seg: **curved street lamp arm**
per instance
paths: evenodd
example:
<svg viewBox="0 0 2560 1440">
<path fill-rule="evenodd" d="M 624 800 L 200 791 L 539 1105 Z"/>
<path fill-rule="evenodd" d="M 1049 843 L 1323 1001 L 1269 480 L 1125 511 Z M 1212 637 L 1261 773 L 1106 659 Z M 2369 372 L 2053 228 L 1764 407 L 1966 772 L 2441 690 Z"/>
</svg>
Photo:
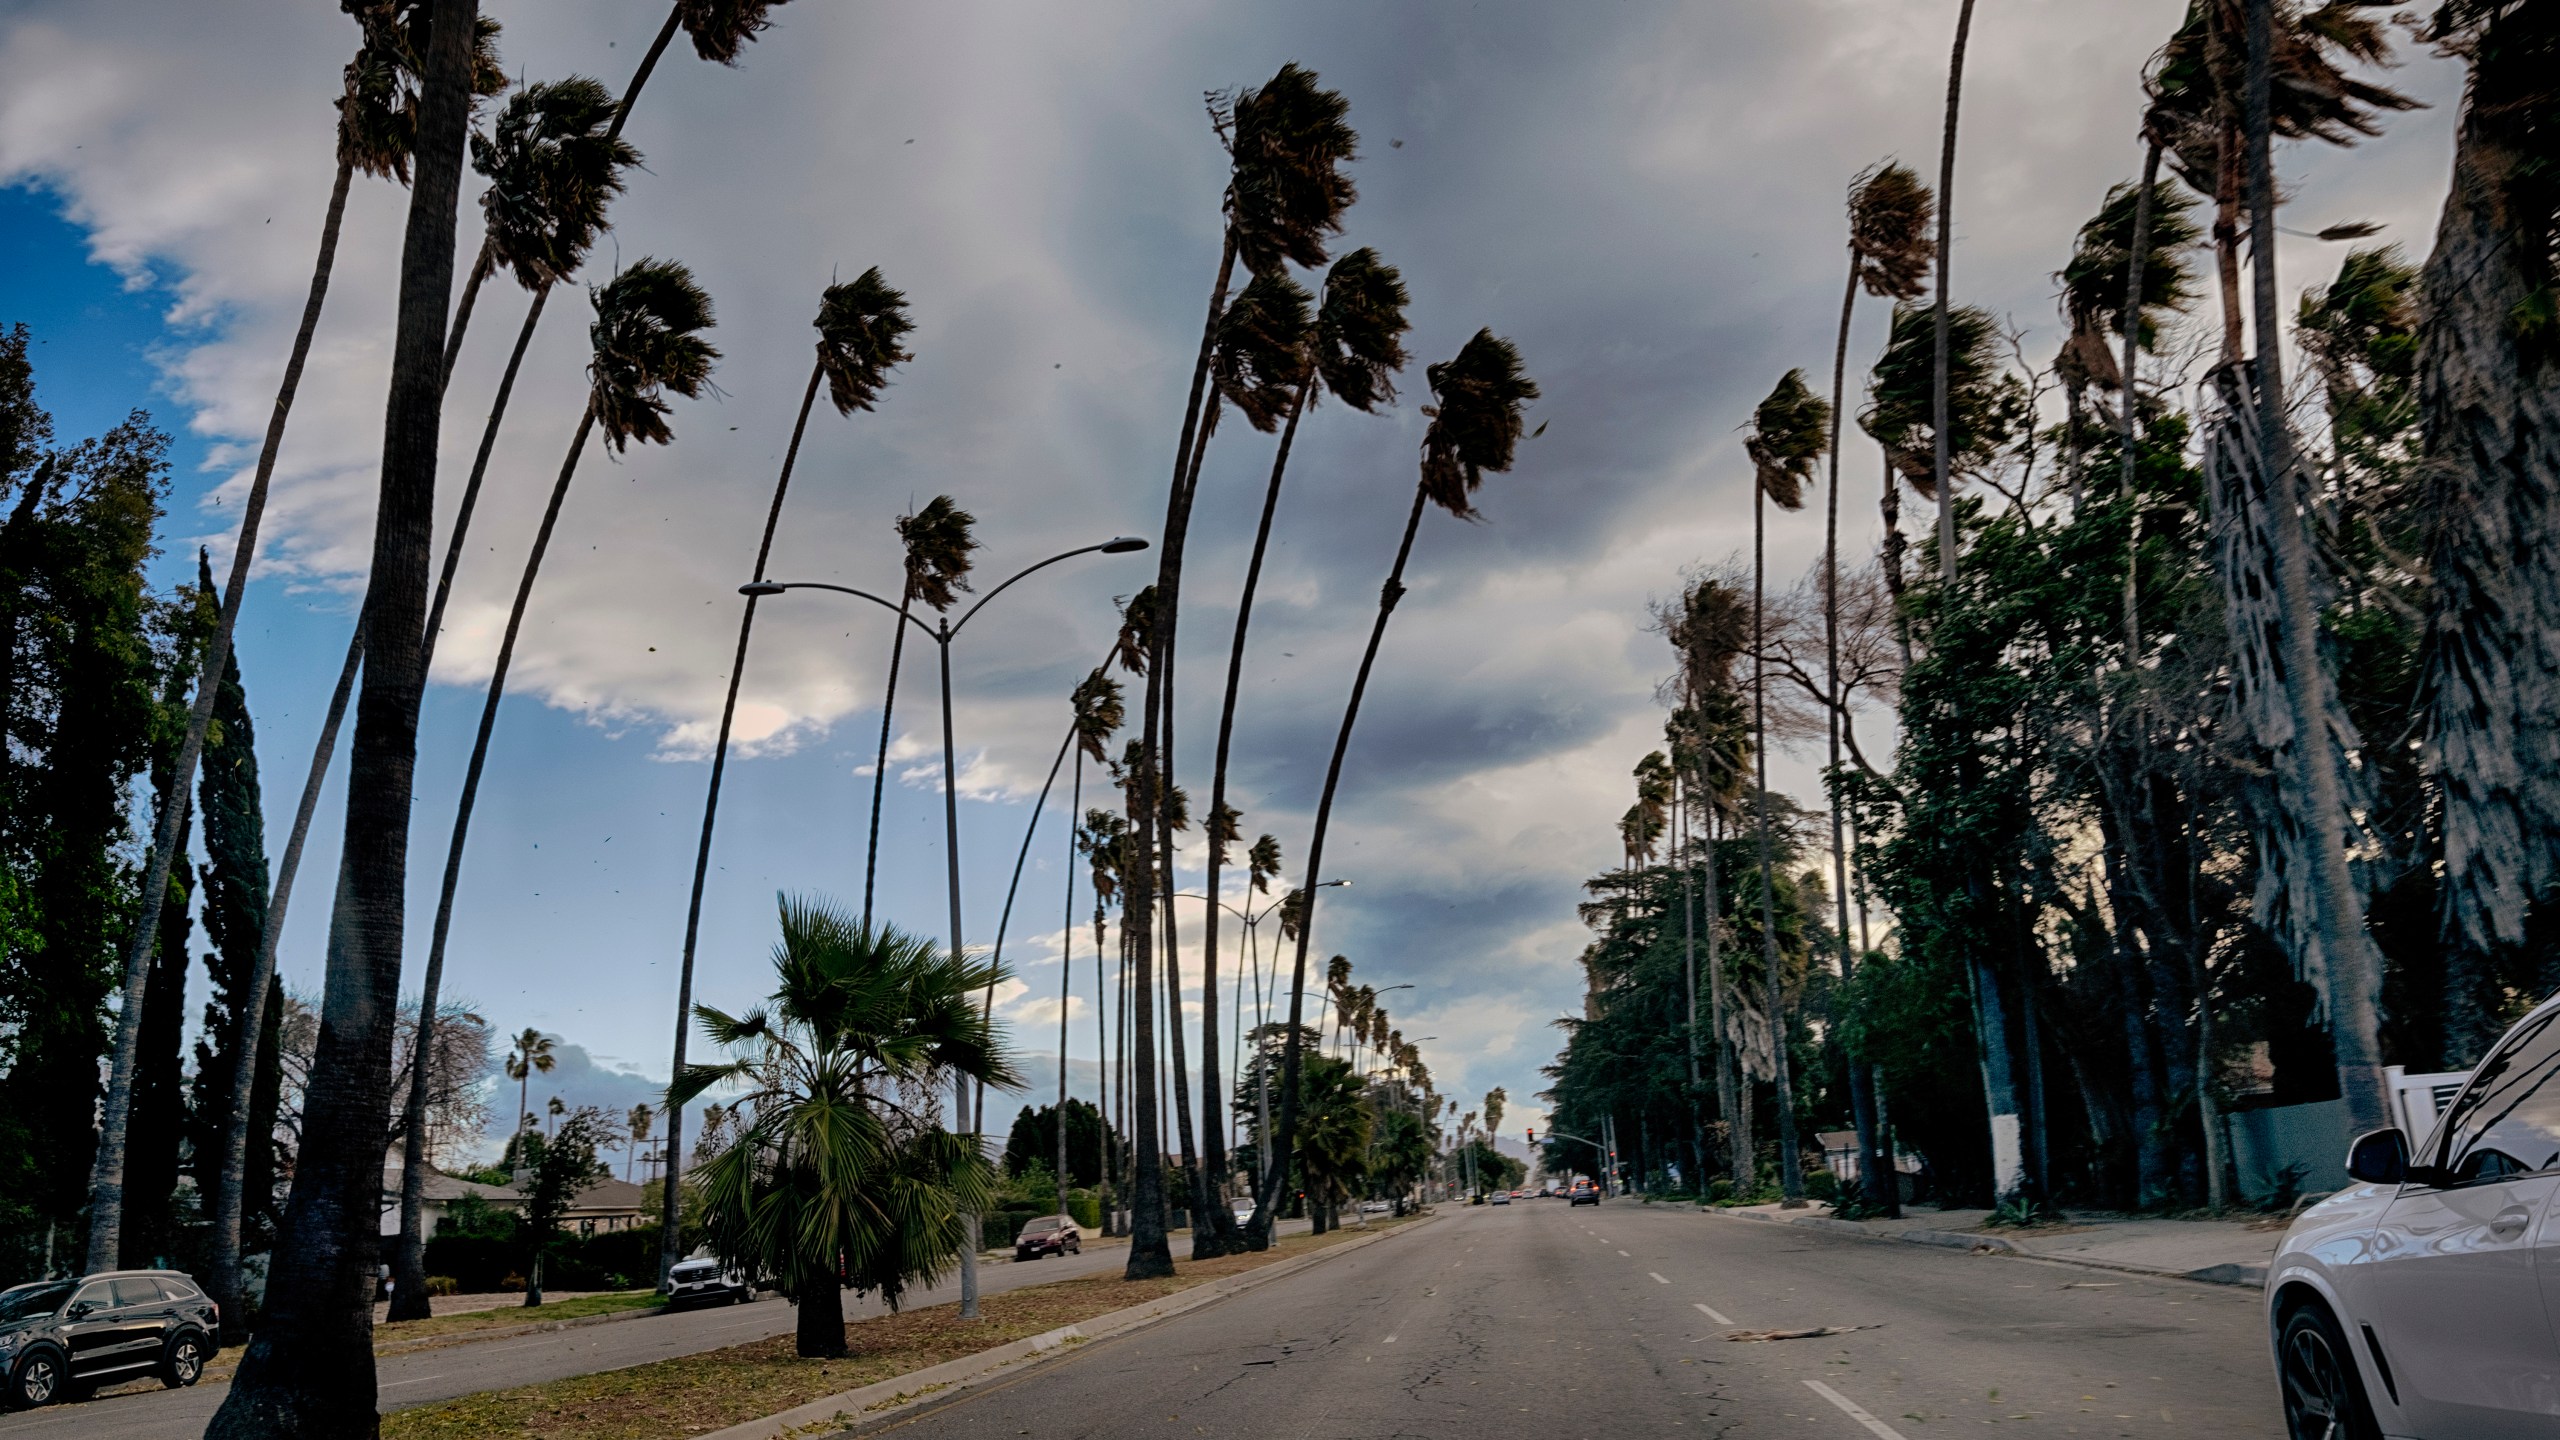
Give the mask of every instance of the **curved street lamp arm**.
<svg viewBox="0 0 2560 1440">
<path fill-rule="evenodd" d="M 1104 550 L 1125 544 L 1121 539 L 1084 546 L 1049 557 L 1023 569 L 991 589 L 966 611 L 958 622 L 951 625 L 949 633 L 955 636 L 981 610 L 998 595 L 1015 583 L 1037 571 L 1075 556 Z"/>
<path fill-rule="evenodd" d="M 807 589 L 831 591 L 868 600 L 903 618 L 937 640 L 941 639 L 933 627 L 911 613 L 903 613 L 898 605 L 870 592 L 851 587 L 824 582 L 772 582 L 768 581 L 740 587 L 741 593 L 770 594 L 788 590 Z"/>
</svg>

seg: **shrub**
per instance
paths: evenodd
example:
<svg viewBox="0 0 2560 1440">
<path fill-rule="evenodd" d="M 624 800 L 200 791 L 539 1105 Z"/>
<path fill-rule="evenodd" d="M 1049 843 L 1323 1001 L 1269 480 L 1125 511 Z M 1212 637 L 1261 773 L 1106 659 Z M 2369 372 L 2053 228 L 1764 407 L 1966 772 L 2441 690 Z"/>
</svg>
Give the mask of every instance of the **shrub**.
<svg viewBox="0 0 2560 1440">
<path fill-rule="evenodd" d="M 1841 1192 L 1837 1176 L 1826 1165 L 1808 1169 L 1804 1176 L 1804 1188 L 1810 1198 L 1826 1202 L 1836 1200 Z"/>
<path fill-rule="evenodd" d="M 1098 1231 L 1102 1224 L 1100 1200 L 1098 1195 L 1090 1191 L 1071 1191 L 1068 1200 L 1068 1209 L 1071 1216 L 1081 1228 L 1090 1231 Z"/>
<path fill-rule="evenodd" d="M 453 1276 L 431 1275 L 425 1279 L 426 1292 L 432 1297 L 456 1295 L 460 1289 L 459 1283 Z"/>
</svg>

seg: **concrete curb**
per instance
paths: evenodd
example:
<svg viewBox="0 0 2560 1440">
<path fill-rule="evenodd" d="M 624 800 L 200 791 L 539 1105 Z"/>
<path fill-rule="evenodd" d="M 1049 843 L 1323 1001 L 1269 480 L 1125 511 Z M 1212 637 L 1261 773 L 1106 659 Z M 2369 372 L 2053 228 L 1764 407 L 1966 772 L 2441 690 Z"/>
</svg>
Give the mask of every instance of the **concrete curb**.
<svg viewBox="0 0 2560 1440">
<path fill-rule="evenodd" d="M 1765 1214 L 1705 1208 L 1700 1212 L 1725 1218 L 1818 1229 L 1872 1241 L 1913 1243 L 1983 1254 L 1995 1254 L 2122 1273 L 2251 1289 L 2263 1289 L 2269 1268 L 2265 1265 L 2223 1264 L 2184 1271 L 2029 1249 L 2005 1237 L 1918 1229 L 1895 1232 L 1876 1232 L 1856 1223 L 1819 1215 L 1786 1219 Z"/>
<path fill-rule="evenodd" d="M 1436 1213 L 1412 1224 L 1350 1240 L 1318 1251 L 1179 1291 L 1153 1300 L 951 1361 L 822 1398 L 807 1404 L 701 1436 L 698 1440 L 785 1440 L 789 1437 L 850 1432 L 932 1400 L 940 1400 L 1010 1374 L 1024 1365 L 1080 1345 L 1121 1335 L 1294 1274 L 1313 1265 L 1422 1228 L 1439 1218 Z"/>
</svg>

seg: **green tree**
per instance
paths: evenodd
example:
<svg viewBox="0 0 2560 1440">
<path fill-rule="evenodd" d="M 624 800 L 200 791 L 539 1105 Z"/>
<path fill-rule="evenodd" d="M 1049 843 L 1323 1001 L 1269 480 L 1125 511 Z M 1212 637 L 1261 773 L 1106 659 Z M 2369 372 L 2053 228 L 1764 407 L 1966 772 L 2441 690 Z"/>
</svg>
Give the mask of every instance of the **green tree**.
<svg viewBox="0 0 2560 1440">
<path fill-rule="evenodd" d="M 839 1276 L 863 1291 L 878 1289 L 894 1308 L 907 1287 L 946 1274 L 967 1241 L 965 1218 L 993 1201 L 997 1175 L 968 1138 L 945 1131 L 930 1104 L 915 1104 L 941 1076 L 956 1075 L 1001 1088 L 1020 1083 L 1010 1057 L 974 997 L 998 967 L 968 961 L 929 940 L 857 922 L 821 905 L 785 899 L 775 960 L 779 985 L 768 1005 L 734 1017 L 707 1005 L 695 1012 L 709 1037 L 736 1054 L 729 1062 L 691 1065 L 668 1090 L 671 1109 L 722 1085 L 742 1091 L 732 1109 L 749 1116 L 737 1140 L 699 1169 L 705 1242 L 726 1262 L 772 1277 L 800 1305 L 797 1346 L 803 1357 L 842 1356 L 846 1349 Z"/>
<path fill-rule="evenodd" d="M 518 1160 L 523 1200 L 516 1234 L 525 1247 L 527 1282 L 522 1305 L 529 1308 L 544 1304 L 544 1265 L 547 1251 L 560 1233 L 561 1221 L 579 1194 L 598 1181 L 610 1178 L 610 1167 L 602 1155 L 620 1137 L 602 1111 L 590 1105 L 569 1111 L 555 1098 L 551 1103 L 560 1122 L 547 1133 L 527 1130 L 521 1137 Z"/>
<path fill-rule="evenodd" d="M 1354 1067 L 1347 1061 L 1321 1055 L 1303 1058 L 1297 1093 L 1300 1127 L 1292 1152 L 1307 1185 L 1316 1234 L 1339 1226 L 1341 1202 L 1352 1197 L 1367 1171 L 1374 1116 Z"/>
</svg>

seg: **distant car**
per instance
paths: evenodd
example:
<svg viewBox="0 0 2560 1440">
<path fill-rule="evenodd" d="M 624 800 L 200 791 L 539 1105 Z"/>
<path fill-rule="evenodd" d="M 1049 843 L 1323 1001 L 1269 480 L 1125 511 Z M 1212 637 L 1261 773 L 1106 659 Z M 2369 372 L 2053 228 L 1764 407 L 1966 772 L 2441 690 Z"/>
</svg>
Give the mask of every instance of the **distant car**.
<svg viewBox="0 0 2560 1440">
<path fill-rule="evenodd" d="M 1569 1193 L 1569 1204 L 1573 1206 L 1588 1204 L 1596 1206 L 1601 1202 L 1601 1195 L 1596 1185 L 1587 1180 L 1576 1180 Z"/>
<path fill-rule="evenodd" d="M 1387 1214 L 1392 1212 L 1393 1207 L 1391 1202 L 1380 1199 L 1372 1199 L 1361 1202 L 1358 1208 L 1361 1214 Z"/>
<path fill-rule="evenodd" d="M 7 1377 L 0 1398 L 12 1410 L 83 1398 L 96 1387 L 155 1373 L 169 1389 L 195 1385 L 207 1360 L 219 1350 L 219 1309 L 185 1273 L 167 1270 L 104 1271 L 73 1279 L 25 1284 L 0 1292 L 0 1373 Z"/>
<path fill-rule="evenodd" d="M 1014 1258 L 1018 1263 L 1052 1255 L 1062 1256 L 1080 1254 L 1080 1232 L 1072 1220 L 1056 1216 L 1044 1216 L 1028 1220 L 1016 1237 Z"/>
<path fill-rule="evenodd" d="M 1511 1192 L 1506 1191 L 1493 1191 L 1490 1197 L 1490 1204 L 1497 1206 L 1508 1206 L 1512 1200 Z"/>
<path fill-rule="evenodd" d="M 1256 1202 L 1250 1197 L 1239 1197 L 1232 1202 L 1232 1212 L 1236 1223 L 1240 1226 L 1249 1225 L 1256 1210 Z"/>
<path fill-rule="evenodd" d="M 679 1262 L 669 1270 L 669 1311 L 705 1306 L 744 1303 L 753 1300 L 754 1288 L 745 1271 L 723 1268 L 717 1259 L 697 1255 Z"/>
<path fill-rule="evenodd" d="M 2347 1186 L 2295 1218 L 2269 1268 L 2264 1294 L 2279 1393 L 2290 1436 L 2366 1440 L 2383 1435 L 2429 1440 L 2550 1434 L 2560 1351 L 2547 1301 L 2554 1233 L 2550 1206 L 2560 1165 L 2560 1000 L 2529 1012 L 2491 1049 L 2423 1140 L 2388 1127 L 2357 1137 L 2346 1155 Z"/>
</svg>

